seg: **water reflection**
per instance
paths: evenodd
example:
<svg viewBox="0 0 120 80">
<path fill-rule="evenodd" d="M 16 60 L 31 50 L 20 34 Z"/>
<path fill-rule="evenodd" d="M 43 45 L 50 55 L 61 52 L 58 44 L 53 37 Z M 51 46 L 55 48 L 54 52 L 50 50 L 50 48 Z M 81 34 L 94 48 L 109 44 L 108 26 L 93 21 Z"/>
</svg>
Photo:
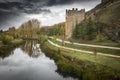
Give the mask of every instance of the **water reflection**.
<svg viewBox="0 0 120 80">
<path fill-rule="evenodd" d="M 48 57 L 46 57 L 44 53 L 42 53 L 39 47 L 40 45 L 33 41 L 27 41 L 29 42 L 25 42 L 27 43 L 21 47 L 17 48 L 12 51 L 10 56 L 3 58 L 5 59 L 0 58 L 0 80 L 74 80 L 73 78 L 69 77 L 65 78 L 60 75 L 56 72 L 57 68 L 57 65 L 56 67 L 54 60 L 52 60 Z"/>
<path fill-rule="evenodd" d="M 6 57 L 10 56 L 12 52 L 14 49 L 13 47 L 1 47 L 0 51 L 1 49 L 0 54 L 0 58 L 4 58 L 3 59 Z"/>
<path fill-rule="evenodd" d="M 40 44 L 39 44 L 35 41 L 31 41 L 33 40 L 29 41 L 26 41 L 25 45 L 21 48 L 24 50 L 27 54 L 28 52 L 28 55 L 32 57 L 37 57 L 35 58 L 39 57 L 40 53 L 41 53 Z"/>
</svg>

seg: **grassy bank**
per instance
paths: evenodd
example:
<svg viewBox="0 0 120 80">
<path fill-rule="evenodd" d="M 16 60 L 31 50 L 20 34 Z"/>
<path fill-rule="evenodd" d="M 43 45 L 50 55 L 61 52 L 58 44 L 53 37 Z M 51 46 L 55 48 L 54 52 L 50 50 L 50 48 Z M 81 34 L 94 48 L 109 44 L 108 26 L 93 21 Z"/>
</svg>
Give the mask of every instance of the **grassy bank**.
<svg viewBox="0 0 120 80">
<path fill-rule="evenodd" d="M 74 41 L 73 42 L 87 44 L 96 45 L 105 46 L 109 46 L 112 47 L 110 46 L 115 47 L 120 47 L 120 43 L 115 42 L 108 40 L 103 41 L 91 40 L 87 40 L 75 39 L 71 38 L 73 39 L 69 39 L 70 40 Z M 62 40 L 63 38 L 63 36 L 57 36 L 58 38 Z M 64 39 L 67 41 L 69 40 L 68 39 Z"/>
<path fill-rule="evenodd" d="M 41 46 L 43 52 L 45 52 L 47 56 L 48 56 L 54 59 L 58 67 L 58 72 L 59 72 L 65 75 L 66 76 L 70 76 L 77 77 L 82 80 L 116 80 L 120 79 L 120 68 L 119 70 L 120 62 L 119 64 L 120 60 L 120 59 L 116 59 L 107 57 L 99 56 L 95 57 L 94 55 L 86 54 L 72 51 L 58 48 L 54 46 L 47 42 L 45 44 Z M 113 63 L 111 62 L 112 60 L 113 62 Z"/>
<path fill-rule="evenodd" d="M 9 44 L 5 44 L 7 45 L 1 43 L 0 48 L 0 55 L 4 54 L 2 53 L 7 54 L 8 53 L 13 49 L 19 45 L 20 45 L 25 42 L 21 39 L 16 39 L 14 40 Z"/>
<path fill-rule="evenodd" d="M 120 56 L 119 52 L 120 54 L 120 50 L 111 49 L 105 48 L 107 49 L 103 48 L 96 48 L 92 47 L 82 46 L 71 44 L 65 43 L 65 45 L 63 46 L 68 47 L 78 49 L 90 51 L 94 52 L 95 49 L 98 53 L 99 52 L 107 54 L 117 55 Z M 53 42 L 62 46 L 62 42 L 56 41 L 55 41 L 51 39 Z"/>
</svg>

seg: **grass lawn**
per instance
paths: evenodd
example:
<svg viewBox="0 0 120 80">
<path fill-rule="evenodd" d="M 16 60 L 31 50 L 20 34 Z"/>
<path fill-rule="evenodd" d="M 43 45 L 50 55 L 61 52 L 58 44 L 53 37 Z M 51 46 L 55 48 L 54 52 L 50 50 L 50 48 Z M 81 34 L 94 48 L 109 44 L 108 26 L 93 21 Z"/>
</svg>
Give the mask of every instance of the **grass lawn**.
<svg viewBox="0 0 120 80">
<path fill-rule="evenodd" d="M 90 47 L 82 46 L 71 44 L 66 43 L 64 46 L 72 48 L 84 50 L 89 51 L 93 51 L 94 53 L 95 48 L 97 52 L 99 52 L 107 54 L 117 55 L 120 56 L 120 50 L 110 49 L 105 48 L 107 49 L 104 48 L 98 48 Z M 51 40 L 53 41 L 53 42 L 58 44 L 61 45 L 62 45 L 62 42 L 56 41 Z"/>
<path fill-rule="evenodd" d="M 100 41 L 93 40 L 89 41 L 91 40 L 83 40 L 77 39 L 73 39 L 72 38 L 73 42 L 87 44 L 98 45 L 105 46 L 109 46 L 116 47 L 120 47 L 120 44 L 109 40 L 98 42 Z M 62 40 L 63 39 L 62 36 L 57 37 Z M 67 41 L 67 40 L 66 39 L 66 41 Z"/>
<path fill-rule="evenodd" d="M 120 63 L 120 59 L 116 58 L 107 57 L 103 56 L 97 56 L 85 53 L 82 53 L 69 50 L 61 48 L 59 48 L 50 44 L 49 42 L 44 42 L 46 43 L 42 46 L 41 47 L 42 51 L 46 53 L 46 55 L 55 60 L 56 64 L 58 67 L 58 73 L 60 70 L 60 73 L 67 75 L 65 76 L 70 76 L 70 75 L 75 77 L 75 76 L 81 80 L 119 80 L 120 78 L 120 67 L 119 69 Z"/>
<path fill-rule="evenodd" d="M 88 44 L 98 45 L 105 46 L 109 46 L 116 47 L 120 47 L 120 44 L 110 41 L 105 41 L 101 42 L 97 41 L 88 41 L 82 40 L 80 41 L 75 41 L 75 42 Z"/>
<path fill-rule="evenodd" d="M 64 49 L 61 49 L 54 46 L 49 43 L 46 45 L 50 46 L 51 49 L 55 49 L 56 50 L 60 49 L 62 54 L 68 57 L 72 58 L 76 60 L 85 62 L 85 64 L 89 64 L 88 65 L 92 63 L 92 64 L 99 65 L 101 65 L 96 67 L 99 69 L 100 69 L 100 66 L 108 67 L 107 70 L 111 69 L 116 72 L 120 72 L 120 67 L 119 69 L 120 65 L 120 59 L 116 58 L 114 58 L 103 56 L 96 56 L 95 58 L 95 55 L 84 53 L 77 52 Z"/>
</svg>

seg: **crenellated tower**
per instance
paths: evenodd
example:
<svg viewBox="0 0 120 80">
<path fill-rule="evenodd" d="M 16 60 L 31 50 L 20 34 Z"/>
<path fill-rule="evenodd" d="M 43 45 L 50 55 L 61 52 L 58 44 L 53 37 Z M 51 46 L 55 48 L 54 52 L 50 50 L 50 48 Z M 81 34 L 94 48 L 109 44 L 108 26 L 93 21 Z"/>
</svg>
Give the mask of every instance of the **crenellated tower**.
<svg viewBox="0 0 120 80">
<path fill-rule="evenodd" d="M 66 21 L 65 30 L 65 34 L 67 39 L 71 37 L 73 30 L 77 24 L 81 23 L 85 18 L 85 9 L 78 10 L 76 7 L 76 9 L 74 8 L 71 10 L 66 10 Z"/>
</svg>

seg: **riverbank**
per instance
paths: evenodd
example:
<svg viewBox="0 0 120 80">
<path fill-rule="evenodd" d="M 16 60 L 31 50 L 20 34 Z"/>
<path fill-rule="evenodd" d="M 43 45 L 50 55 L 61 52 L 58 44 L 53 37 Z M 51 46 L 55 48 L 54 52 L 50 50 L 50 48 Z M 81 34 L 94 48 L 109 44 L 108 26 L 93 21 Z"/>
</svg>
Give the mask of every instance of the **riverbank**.
<svg viewBox="0 0 120 80">
<path fill-rule="evenodd" d="M 25 42 L 21 39 L 17 39 L 13 40 L 10 44 L 6 44 L 6 45 L 1 43 L 0 48 L 0 54 L 3 55 L 1 54 L 5 53 L 8 54 L 6 53 L 11 51 L 9 50 L 11 50 L 19 45 L 20 45 Z"/>
<path fill-rule="evenodd" d="M 55 60 L 58 67 L 58 70 L 57 71 L 63 74 L 68 76 L 68 75 L 79 78 L 79 79 L 84 80 L 116 80 L 120 79 L 120 75 L 119 77 L 120 72 L 118 64 L 119 65 L 120 65 L 119 63 L 119 59 L 117 60 L 113 58 L 105 57 L 101 56 L 97 57 L 93 55 L 89 54 L 80 53 L 64 49 L 59 48 L 54 46 L 47 42 L 45 44 L 41 46 L 42 51 L 46 53 L 46 55 L 54 59 Z M 113 63 L 111 63 L 111 61 L 116 61 Z"/>
<path fill-rule="evenodd" d="M 113 41 L 107 40 L 103 41 L 91 40 L 86 40 L 76 39 L 70 38 L 72 39 L 64 39 L 66 41 L 71 41 L 77 43 L 81 43 L 90 45 L 94 45 L 107 46 L 112 47 L 110 46 L 115 47 L 119 47 L 120 49 L 120 43 L 115 42 Z M 63 37 L 64 36 L 57 36 L 59 40 L 60 39 L 63 40 Z"/>
<path fill-rule="evenodd" d="M 84 50 L 94 52 L 96 49 L 96 53 L 97 52 L 105 54 L 108 54 L 120 56 L 119 51 L 120 53 L 120 49 L 118 49 L 119 47 L 113 47 L 113 50 L 112 47 L 108 48 L 110 47 L 106 48 L 104 48 L 103 46 L 103 49 L 101 45 L 99 48 L 99 44 L 97 48 L 95 45 L 88 45 L 80 44 L 82 45 L 76 44 L 73 42 L 74 43 L 70 42 L 71 43 L 66 42 L 65 44 L 64 42 L 65 46 L 64 44 L 65 47 L 68 47 L 76 49 Z M 50 39 L 51 41 L 57 44 L 62 46 L 64 45 L 62 44 L 64 43 L 63 42 L 59 40 L 56 40 L 56 41 L 52 39 Z M 94 48 L 94 46 L 95 46 L 95 47 Z M 107 46 L 106 45 L 106 47 L 107 47 Z M 114 50 L 114 48 L 115 48 L 115 49 Z M 116 48 L 117 48 L 117 49 L 116 49 Z"/>
</svg>

